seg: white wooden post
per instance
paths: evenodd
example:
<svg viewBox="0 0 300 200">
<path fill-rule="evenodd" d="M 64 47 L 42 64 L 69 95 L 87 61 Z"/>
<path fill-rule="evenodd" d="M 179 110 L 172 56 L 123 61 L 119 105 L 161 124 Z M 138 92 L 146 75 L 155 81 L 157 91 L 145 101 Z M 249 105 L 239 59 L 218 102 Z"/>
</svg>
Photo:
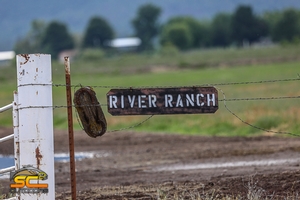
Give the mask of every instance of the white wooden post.
<svg viewBox="0 0 300 200">
<path fill-rule="evenodd" d="M 43 54 L 21 54 L 17 56 L 17 77 L 18 93 L 17 91 L 18 126 L 19 138 L 15 136 L 19 143 L 19 162 L 20 168 L 30 165 L 47 173 L 49 179 L 40 181 L 40 183 L 48 183 L 48 193 L 38 193 L 22 194 L 21 192 L 19 199 L 29 200 L 38 199 L 45 199 L 50 200 L 55 199 L 54 162 L 53 125 L 52 86 L 51 55 Z"/>
</svg>

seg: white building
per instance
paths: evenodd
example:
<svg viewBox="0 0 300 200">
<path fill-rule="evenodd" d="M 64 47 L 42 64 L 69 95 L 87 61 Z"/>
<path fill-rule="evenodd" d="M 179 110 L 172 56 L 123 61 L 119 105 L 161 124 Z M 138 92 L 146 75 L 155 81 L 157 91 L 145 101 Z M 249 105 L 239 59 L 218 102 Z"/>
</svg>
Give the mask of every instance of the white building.
<svg viewBox="0 0 300 200">
<path fill-rule="evenodd" d="M 117 50 L 124 51 L 132 51 L 136 50 L 141 43 L 141 39 L 140 39 L 136 37 L 130 37 L 126 38 L 117 38 L 112 40 L 108 43 L 108 47 L 109 46 Z"/>
<path fill-rule="evenodd" d="M 11 60 L 15 58 L 15 52 L 13 51 L 3 51 L 1 52 L 0 53 L 0 66 L 3 66 L 8 64 Z"/>
</svg>

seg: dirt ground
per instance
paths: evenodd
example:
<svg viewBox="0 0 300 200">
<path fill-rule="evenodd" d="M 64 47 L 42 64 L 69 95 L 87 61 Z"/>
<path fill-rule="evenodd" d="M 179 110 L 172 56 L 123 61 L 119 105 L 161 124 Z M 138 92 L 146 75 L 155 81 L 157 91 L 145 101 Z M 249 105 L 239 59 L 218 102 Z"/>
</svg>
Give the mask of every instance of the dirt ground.
<svg viewBox="0 0 300 200">
<path fill-rule="evenodd" d="M 77 199 L 195 199 L 200 197 L 204 199 L 213 197 L 217 198 L 233 196 L 244 198 L 251 196 L 266 197 L 276 199 L 281 199 L 291 196 L 296 199 L 300 197 L 300 138 L 294 137 L 265 136 L 253 137 L 216 137 L 188 136 L 169 134 L 160 134 L 125 132 L 118 132 L 108 133 L 96 139 L 88 137 L 83 131 L 79 131 L 74 134 L 76 152 L 93 152 L 93 156 L 76 162 Z M 57 199 L 70 199 L 70 186 L 69 163 L 57 163 L 55 165 L 55 175 Z M 68 152 L 68 131 L 55 131 L 55 153 Z M 12 141 L 1 143 L 0 154 L 12 154 Z M 6 134 L 11 130 L 0 128 L 0 136 Z M 10 181 L 0 179 L 2 188 Z"/>
</svg>

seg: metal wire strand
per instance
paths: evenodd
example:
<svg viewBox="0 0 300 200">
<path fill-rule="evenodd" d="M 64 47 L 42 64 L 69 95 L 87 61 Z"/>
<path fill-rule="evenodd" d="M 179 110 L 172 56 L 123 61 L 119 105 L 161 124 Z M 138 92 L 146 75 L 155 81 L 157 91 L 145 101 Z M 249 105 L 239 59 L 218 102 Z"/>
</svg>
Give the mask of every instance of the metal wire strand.
<svg viewBox="0 0 300 200">
<path fill-rule="evenodd" d="M 229 101 L 251 101 L 255 100 L 253 101 L 264 100 L 276 100 L 291 99 L 295 99 L 300 98 L 300 96 L 281 96 L 277 97 L 261 97 L 245 98 L 236 98 L 226 99 L 227 103 Z M 225 101 L 225 99 L 221 99 L 218 101 Z"/>
<path fill-rule="evenodd" d="M 154 115 L 151 115 L 147 117 L 147 118 L 140 122 L 136 124 L 123 128 L 112 130 L 107 131 L 108 133 L 111 132 L 116 132 L 126 130 L 135 128 L 143 124 L 152 118 Z"/>
<path fill-rule="evenodd" d="M 88 87 L 97 88 L 106 88 L 125 89 L 132 88 L 139 89 L 152 87 L 150 88 L 175 88 L 179 87 L 183 88 L 188 87 L 194 87 L 213 86 L 217 86 L 236 85 L 240 85 L 257 84 L 268 83 L 283 82 L 294 81 L 298 81 L 300 80 L 300 76 L 298 73 L 297 77 L 298 76 L 297 78 L 276 79 L 272 80 L 268 80 L 252 81 L 237 82 L 221 83 L 202 84 L 198 85 L 184 86 L 141 86 L 131 87 L 117 86 L 113 86 L 105 85 L 107 86 L 99 85 L 90 86 Z M 52 84 L 53 86 L 58 87 L 64 87 L 67 85 L 63 84 Z M 78 87 L 78 85 L 71 85 L 71 87 Z M 85 87 L 86 86 L 80 85 L 81 87 Z M 25 85 L 21 85 L 19 86 L 23 86 Z"/>
<path fill-rule="evenodd" d="M 257 101 L 272 100 L 276 100 L 293 99 L 300 99 L 300 96 L 280 96 L 276 97 L 257 97 L 243 98 L 239 98 L 221 99 L 217 100 L 220 102 L 225 101 L 227 102 L 232 101 Z M 68 106 L 66 105 L 55 105 L 51 106 L 33 106 L 21 107 L 17 109 L 19 110 L 33 108 L 51 108 L 55 109 L 64 108 L 68 108 Z M 99 106 L 99 105 L 82 105 L 79 107 L 88 107 Z M 100 104 L 101 107 L 102 106 L 108 106 L 108 104 Z M 70 106 L 72 106 L 72 107 L 76 107 L 75 106 L 74 104 Z M 220 92 L 222 93 L 221 90 Z M 217 89 L 219 89 L 218 87 Z"/>
<path fill-rule="evenodd" d="M 230 109 L 228 107 L 226 103 L 226 98 L 225 94 L 221 88 L 215 87 L 216 89 L 222 93 L 223 97 L 224 98 L 220 101 L 223 101 L 224 105 L 224 106 L 229 113 L 231 114 L 243 123 L 253 128 L 264 131 L 265 132 L 273 133 L 278 134 L 285 134 L 294 136 L 299 137 L 300 137 L 300 135 L 298 134 L 293 133 L 289 132 L 281 131 L 275 131 L 262 128 L 249 123 L 250 122 L 248 122 L 244 120 L 236 114 Z M 298 96 L 297 98 L 299 98 Z"/>
<path fill-rule="evenodd" d="M 228 108 L 226 102 L 231 101 L 247 101 L 270 100 L 276 100 L 291 99 L 295 99 L 300 98 L 300 96 L 290 96 L 268 97 L 263 97 L 241 98 L 236 98 L 226 99 L 225 94 L 222 89 L 215 86 L 239 85 L 255 84 L 270 83 L 281 82 L 296 81 L 300 81 L 300 76 L 298 73 L 296 78 L 279 79 L 271 80 L 250 81 L 240 82 L 218 83 L 211 84 L 207 84 L 188 86 L 143 86 L 135 87 L 113 86 L 104 86 L 100 85 L 88 86 L 94 88 L 110 88 L 123 89 L 134 88 L 138 89 L 147 88 L 170 88 L 183 87 L 181 88 L 190 87 L 195 87 L 212 86 L 222 93 L 224 99 L 219 99 L 219 103 L 223 101 L 225 109 L 243 123 L 256 129 L 268 132 L 279 134 L 287 134 L 299 137 L 300 135 L 289 132 L 268 130 L 254 125 L 247 122 L 240 117 Z M 63 105 L 55 105 L 53 106 L 31 106 L 18 108 L 19 110 L 33 108 L 51 108 L 55 109 L 60 108 L 66 108 L 69 106 Z M 153 114 L 144 120 L 134 125 L 127 127 L 119 129 L 107 131 L 109 132 L 113 132 L 125 130 L 129 129 L 134 128 L 141 125 L 153 117 Z M 57 87 L 65 87 L 69 85 L 63 84 L 52 84 L 52 86 Z M 51 84 L 26 84 L 22 85 L 17 86 L 19 87 L 31 85 L 41 85 L 43 86 Z M 86 87 L 80 84 L 75 85 L 70 85 L 70 86 L 75 88 L 78 87 Z M 83 106 L 96 106 L 94 105 L 80 105 Z M 107 104 L 101 104 L 101 106 L 107 106 Z M 72 107 L 76 107 L 73 104 Z"/>
</svg>

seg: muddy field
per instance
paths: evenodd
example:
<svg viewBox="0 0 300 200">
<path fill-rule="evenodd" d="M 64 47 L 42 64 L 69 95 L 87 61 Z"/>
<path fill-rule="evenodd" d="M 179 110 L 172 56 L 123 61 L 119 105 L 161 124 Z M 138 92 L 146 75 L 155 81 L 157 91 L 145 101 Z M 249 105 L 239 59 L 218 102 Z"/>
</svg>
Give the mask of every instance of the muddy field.
<svg viewBox="0 0 300 200">
<path fill-rule="evenodd" d="M 87 158 L 76 162 L 76 172 L 78 199 L 190 199 L 229 196 L 239 196 L 245 198 L 250 195 L 279 199 L 290 197 L 300 198 L 300 138 L 292 137 L 267 136 L 234 138 L 220 137 L 186 136 L 181 135 L 122 132 L 107 133 L 101 137 L 94 139 L 87 136 L 83 131 L 75 132 L 75 152 L 92 152 L 92 158 Z M 57 199 L 70 199 L 70 192 L 69 163 L 56 163 L 55 167 Z M 55 153 L 61 153 L 68 152 L 68 135 L 66 131 L 55 131 Z M 12 142 L 5 142 L 0 145 L 0 154 L 12 154 Z M 9 184 L 8 180 L 1 179 L 2 192 L 5 192 L 5 185 Z M 1 129 L 0 135 L 7 134 L 11 130 Z"/>
</svg>

